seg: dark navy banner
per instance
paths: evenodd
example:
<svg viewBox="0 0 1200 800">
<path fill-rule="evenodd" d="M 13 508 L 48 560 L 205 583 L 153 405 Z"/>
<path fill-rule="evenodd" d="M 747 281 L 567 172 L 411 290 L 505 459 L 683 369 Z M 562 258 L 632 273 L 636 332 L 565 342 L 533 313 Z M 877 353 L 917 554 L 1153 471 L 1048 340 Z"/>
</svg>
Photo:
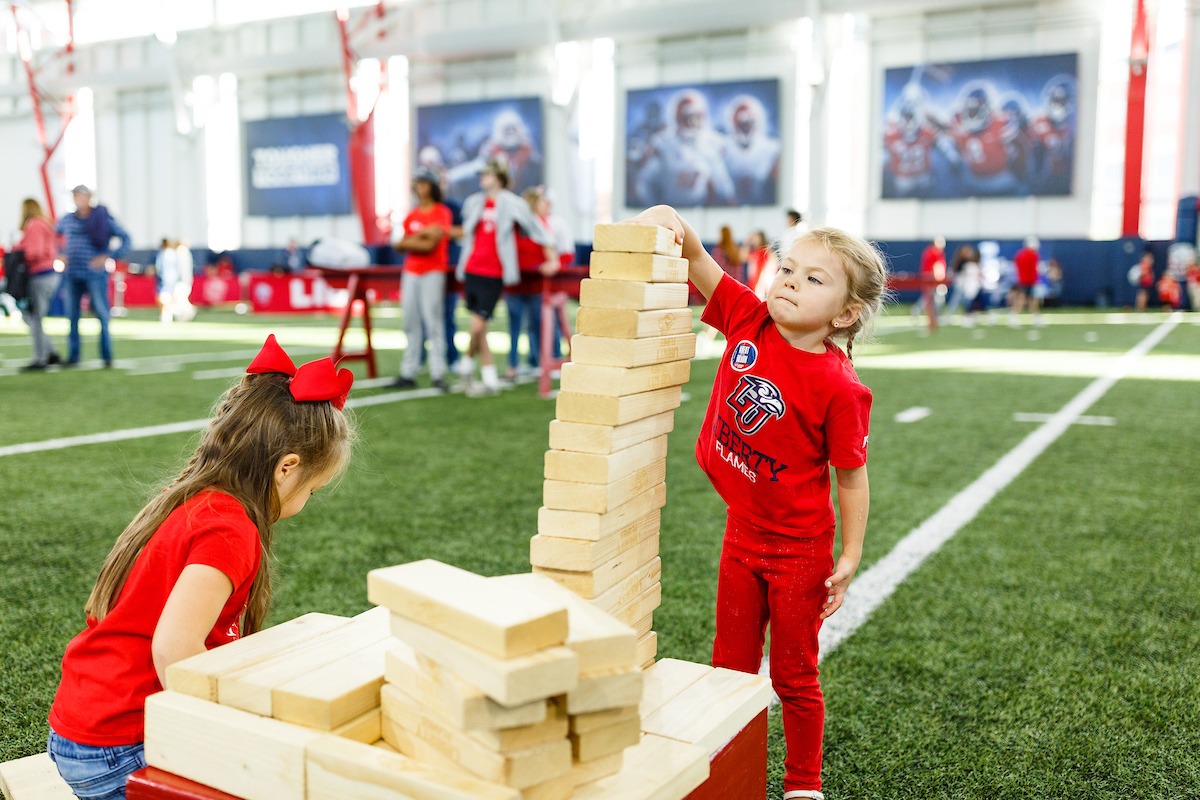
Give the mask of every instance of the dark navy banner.
<svg viewBox="0 0 1200 800">
<path fill-rule="evenodd" d="M 246 150 L 246 212 L 248 216 L 321 216 L 350 214 L 352 209 L 348 148 L 349 130 L 345 115 L 341 113 L 244 122 L 244 139 Z"/>
<path fill-rule="evenodd" d="M 912 66 L 885 70 L 883 100 L 883 198 L 956 198 L 972 196 L 1066 195 L 1071 194 L 1077 121 L 1077 54 L 1053 55 Z"/>
</svg>

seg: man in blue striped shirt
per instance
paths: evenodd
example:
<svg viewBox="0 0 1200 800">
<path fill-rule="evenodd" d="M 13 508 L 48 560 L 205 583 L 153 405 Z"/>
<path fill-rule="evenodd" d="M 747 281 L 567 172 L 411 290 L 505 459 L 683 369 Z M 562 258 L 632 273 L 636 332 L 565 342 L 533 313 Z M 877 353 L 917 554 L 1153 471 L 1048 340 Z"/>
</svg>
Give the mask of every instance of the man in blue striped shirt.
<svg viewBox="0 0 1200 800">
<path fill-rule="evenodd" d="M 112 367 L 113 355 L 109 330 L 110 310 L 108 294 L 108 260 L 122 257 L 131 247 L 130 234 L 101 206 L 92 208 L 90 188 L 79 184 L 72 191 L 76 212 L 59 218 L 55 231 L 62 237 L 64 245 L 61 257 L 65 264 L 63 279 L 64 295 L 70 322 L 67 366 L 79 364 L 81 345 L 79 331 L 82 297 L 86 291 L 91 308 L 101 325 L 100 353 L 106 367 Z M 111 245 L 114 236 L 120 240 L 115 250 Z"/>
</svg>

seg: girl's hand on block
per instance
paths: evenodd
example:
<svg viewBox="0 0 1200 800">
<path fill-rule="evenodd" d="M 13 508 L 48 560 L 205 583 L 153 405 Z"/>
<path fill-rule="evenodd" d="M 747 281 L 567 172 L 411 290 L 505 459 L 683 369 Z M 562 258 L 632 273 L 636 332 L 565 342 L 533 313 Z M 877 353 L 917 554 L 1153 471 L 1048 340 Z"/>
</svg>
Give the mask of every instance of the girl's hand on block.
<svg viewBox="0 0 1200 800">
<path fill-rule="evenodd" d="M 857 569 L 858 561 L 844 556 L 838 560 L 833 574 L 826 580 L 825 584 L 827 595 L 820 618 L 824 620 L 834 614 L 842 605 L 845 593 Z"/>
<path fill-rule="evenodd" d="M 685 236 L 685 224 L 674 208 L 666 205 L 659 205 L 648 208 L 633 218 L 622 221 L 622 224 L 656 225 L 668 228 L 674 232 L 676 242 L 683 243 Z"/>
</svg>

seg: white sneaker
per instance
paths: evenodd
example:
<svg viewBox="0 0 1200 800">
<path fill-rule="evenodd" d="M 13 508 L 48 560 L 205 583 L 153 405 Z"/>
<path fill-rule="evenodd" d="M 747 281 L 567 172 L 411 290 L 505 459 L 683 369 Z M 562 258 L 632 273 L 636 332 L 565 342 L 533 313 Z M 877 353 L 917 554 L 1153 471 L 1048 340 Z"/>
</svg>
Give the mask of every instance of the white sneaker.
<svg viewBox="0 0 1200 800">
<path fill-rule="evenodd" d="M 455 364 L 455 370 L 460 377 L 468 378 L 472 376 L 474 372 L 474 363 L 473 358 L 466 356 L 461 356 Z"/>
<path fill-rule="evenodd" d="M 793 800 L 793 798 L 807 798 L 810 800 L 824 800 L 824 796 L 822 792 L 814 790 L 792 790 L 784 794 L 783 800 Z"/>
<path fill-rule="evenodd" d="M 481 374 L 483 386 L 487 389 L 493 392 L 498 392 L 500 388 L 500 383 L 497 370 L 494 364 L 489 365 L 485 365 L 481 367 Z"/>
</svg>

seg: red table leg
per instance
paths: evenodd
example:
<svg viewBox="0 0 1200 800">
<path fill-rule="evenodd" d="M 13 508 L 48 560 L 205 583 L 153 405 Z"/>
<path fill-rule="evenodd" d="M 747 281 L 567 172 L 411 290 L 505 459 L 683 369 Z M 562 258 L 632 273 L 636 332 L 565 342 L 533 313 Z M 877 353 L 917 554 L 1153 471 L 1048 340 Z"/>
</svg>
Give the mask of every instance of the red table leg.
<svg viewBox="0 0 1200 800">
<path fill-rule="evenodd" d="M 760 714 L 736 735 L 710 759 L 710 776 L 705 782 L 690 793 L 684 800 L 729 800 L 733 798 L 752 800 L 766 797 L 767 751 L 767 712 L 765 708 Z"/>
</svg>

